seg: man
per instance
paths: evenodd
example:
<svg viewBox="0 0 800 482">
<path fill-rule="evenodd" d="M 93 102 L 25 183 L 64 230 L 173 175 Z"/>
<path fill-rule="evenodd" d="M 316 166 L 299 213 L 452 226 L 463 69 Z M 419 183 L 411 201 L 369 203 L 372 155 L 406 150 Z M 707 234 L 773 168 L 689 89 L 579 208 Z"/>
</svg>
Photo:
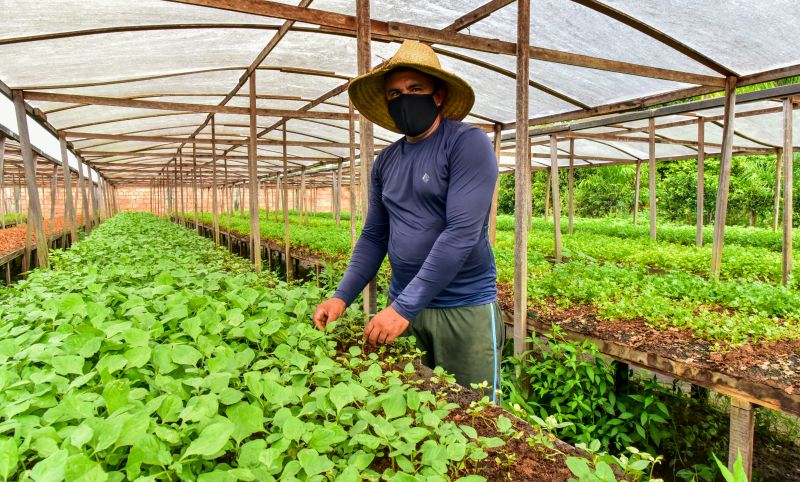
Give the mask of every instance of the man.
<svg viewBox="0 0 800 482">
<path fill-rule="evenodd" d="M 441 366 L 453 374 L 460 385 L 486 382 L 493 395 L 500 389 L 500 355 L 505 338 L 505 332 L 496 298 L 496 269 L 487 231 L 491 201 L 498 173 L 495 155 L 488 137 L 479 129 L 460 122 L 469 112 L 474 102 L 474 93 L 465 81 L 441 69 L 437 56 L 429 46 L 407 40 L 384 66 L 353 80 L 348 89 L 351 100 L 360 113 L 382 127 L 406 135 L 382 151 L 376 158 L 372 172 L 368 215 L 348 268 L 334 296 L 317 307 L 313 320 L 319 329 L 338 318 L 376 274 L 387 252 L 392 269 L 390 305 L 370 320 L 365 329 L 365 336 L 371 344 L 387 344 L 403 333 L 415 336 L 419 348 L 426 353 L 422 360 L 428 367 Z"/>
</svg>

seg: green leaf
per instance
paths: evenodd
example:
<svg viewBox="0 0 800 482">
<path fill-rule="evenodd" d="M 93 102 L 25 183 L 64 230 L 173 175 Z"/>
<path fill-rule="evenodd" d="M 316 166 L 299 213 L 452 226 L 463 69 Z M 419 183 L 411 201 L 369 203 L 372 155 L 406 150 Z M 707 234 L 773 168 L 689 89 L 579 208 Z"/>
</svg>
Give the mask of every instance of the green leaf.
<svg viewBox="0 0 800 482">
<path fill-rule="evenodd" d="M 59 482 L 63 480 L 65 475 L 65 466 L 68 455 L 68 451 L 62 449 L 55 452 L 45 459 L 38 462 L 33 468 L 30 474 L 31 479 L 37 482 Z"/>
<path fill-rule="evenodd" d="M 325 455 L 320 455 L 315 449 L 303 449 L 299 451 L 297 456 L 301 466 L 308 476 L 324 473 L 330 471 L 334 466 L 333 462 Z"/>
<path fill-rule="evenodd" d="M 344 383 L 338 383 L 328 392 L 328 396 L 331 402 L 337 408 L 337 412 L 341 412 L 342 408 L 353 402 L 354 398 L 348 385 Z"/>
<path fill-rule="evenodd" d="M 7 481 L 15 471 L 19 460 L 19 450 L 13 438 L 3 437 L 0 440 L 0 477 Z"/>
<path fill-rule="evenodd" d="M 262 409 L 258 406 L 250 404 L 246 402 L 240 402 L 233 406 L 228 408 L 226 413 L 227 417 L 235 426 L 232 436 L 238 443 L 256 432 L 262 432 L 265 430 L 263 425 L 264 417 Z"/>
<path fill-rule="evenodd" d="M 283 435 L 290 440 L 299 441 L 305 432 L 305 424 L 299 419 L 293 416 L 289 416 L 283 423 L 282 428 Z"/>
<path fill-rule="evenodd" d="M 104 388 L 102 396 L 105 400 L 108 413 L 113 413 L 120 408 L 124 407 L 128 403 L 130 394 L 130 382 L 126 380 L 117 380 L 119 379 L 108 382 Z"/>
<path fill-rule="evenodd" d="M 83 366 L 85 361 L 83 357 L 75 355 L 65 355 L 61 356 L 53 356 L 52 363 L 55 372 L 61 375 L 74 374 L 79 375 L 83 375 Z"/>
<path fill-rule="evenodd" d="M 216 422 L 209 425 L 203 429 L 198 437 L 190 443 L 182 459 L 192 455 L 199 455 L 209 457 L 216 454 L 221 451 L 230 438 L 235 428 L 233 424 L 227 420 L 223 422 Z"/>
<path fill-rule="evenodd" d="M 456 480 L 456 482 L 487 482 L 487 479 L 481 476 L 477 475 L 467 475 L 469 476 L 462 477 Z"/>
<path fill-rule="evenodd" d="M 65 480 L 69 482 L 103 482 L 108 479 L 108 475 L 98 463 L 90 459 L 86 455 L 80 454 L 71 456 L 66 462 L 65 475 Z"/>
<path fill-rule="evenodd" d="M 190 365 L 194 366 L 202 357 L 202 354 L 196 349 L 188 345 L 173 345 L 171 353 L 171 360 L 180 365 Z"/>
</svg>

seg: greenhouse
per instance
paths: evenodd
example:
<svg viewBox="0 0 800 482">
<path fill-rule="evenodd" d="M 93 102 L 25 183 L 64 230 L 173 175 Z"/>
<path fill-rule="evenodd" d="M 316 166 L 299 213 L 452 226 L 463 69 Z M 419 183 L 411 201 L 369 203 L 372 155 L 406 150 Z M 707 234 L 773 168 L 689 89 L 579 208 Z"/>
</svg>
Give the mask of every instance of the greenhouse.
<svg viewBox="0 0 800 482">
<path fill-rule="evenodd" d="M 797 197 L 794 185 L 800 129 L 800 52 L 791 34 L 800 26 L 800 3 L 792 0 L 691 1 L 561 0 L 390 1 L 382 0 L 0 0 L 0 476 L 3 480 L 64 481 L 181 480 L 224 481 L 800 481 L 800 284 L 793 272 Z"/>
</svg>

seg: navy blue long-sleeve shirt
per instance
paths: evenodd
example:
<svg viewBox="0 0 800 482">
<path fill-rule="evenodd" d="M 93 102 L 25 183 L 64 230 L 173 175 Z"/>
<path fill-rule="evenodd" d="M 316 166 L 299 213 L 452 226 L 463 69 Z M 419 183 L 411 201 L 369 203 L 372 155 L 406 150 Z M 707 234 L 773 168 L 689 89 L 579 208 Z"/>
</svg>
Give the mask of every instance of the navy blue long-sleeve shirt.
<svg viewBox="0 0 800 482">
<path fill-rule="evenodd" d="M 376 274 L 387 252 L 392 270 L 389 297 L 395 300 L 392 305 L 401 316 L 411 321 L 422 309 L 486 304 L 496 300 L 496 268 L 488 236 L 488 222 L 492 197 L 498 174 L 496 158 L 489 138 L 479 129 L 461 122 L 443 119 L 436 131 L 429 137 L 417 143 L 410 143 L 404 137 L 387 147 L 377 156 L 372 171 L 368 213 L 361 235 L 354 249 L 349 266 L 334 296 L 350 304 Z"/>
</svg>

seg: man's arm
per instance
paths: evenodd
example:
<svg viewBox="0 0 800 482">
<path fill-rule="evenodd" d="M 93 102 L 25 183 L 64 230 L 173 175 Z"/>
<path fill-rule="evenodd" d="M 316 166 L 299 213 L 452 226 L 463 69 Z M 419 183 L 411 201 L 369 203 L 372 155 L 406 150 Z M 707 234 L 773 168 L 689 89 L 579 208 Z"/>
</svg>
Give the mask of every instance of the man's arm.
<svg viewBox="0 0 800 482">
<path fill-rule="evenodd" d="M 382 188 L 377 171 L 378 161 L 376 160 L 372 174 L 368 213 L 363 229 L 354 249 L 347 269 L 333 297 L 319 305 L 314 315 L 313 320 L 316 326 L 320 329 L 340 316 L 346 307 L 350 305 L 367 284 L 377 273 L 387 252 L 389 233 L 389 221 L 388 214 L 382 201 Z"/>
<path fill-rule="evenodd" d="M 423 309 L 453 280 L 479 239 L 486 215 L 489 211 L 498 173 L 496 160 L 492 146 L 485 134 L 474 128 L 462 134 L 451 155 L 449 183 L 446 204 L 446 226 L 435 242 L 422 266 L 416 275 L 392 304 L 395 311 L 407 320 L 411 320 Z"/>
</svg>

